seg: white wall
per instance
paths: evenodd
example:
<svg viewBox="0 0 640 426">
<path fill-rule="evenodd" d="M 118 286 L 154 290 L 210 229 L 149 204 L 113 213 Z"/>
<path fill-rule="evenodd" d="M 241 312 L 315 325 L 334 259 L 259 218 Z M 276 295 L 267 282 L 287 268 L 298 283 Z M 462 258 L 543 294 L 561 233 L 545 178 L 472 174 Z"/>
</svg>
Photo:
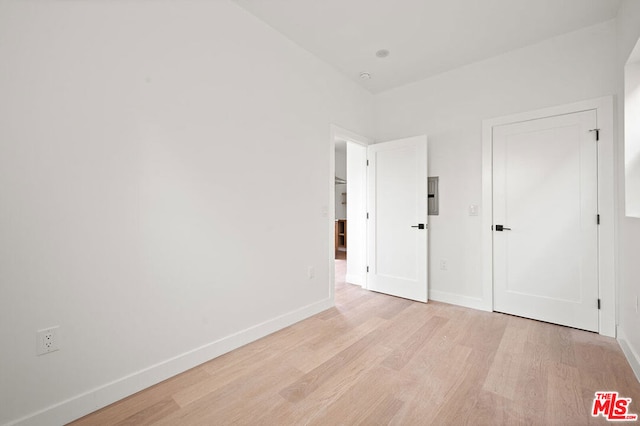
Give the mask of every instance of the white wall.
<svg viewBox="0 0 640 426">
<path fill-rule="evenodd" d="M 439 216 L 430 216 L 430 298 L 455 303 L 472 306 L 482 297 L 481 268 L 481 216 L 468 216 L 469 204 L 481 204 L 481 166 L 482 120 L 613 94 L 617 90 L 615 74 L 615 22 L 611 21 L 599 25 L 550 39 L 546 41 L 377 95 L 375 106 L 376 140 L 381 141 L 425 133 L 429 138 L 429 176 L 439 176 L 440 206 Z M 440 259 L 448 259 L 448 270 L 442 272 L 438 267 Z"/>
<path fill-rule="evenodd" d="M 326 260 L 333 244 L 330 228 L 330 122 L 369 135 L 373 97 L 229 1 L 37 1 L 3 0 L 0 4 L 0 298 L 0 425 L 45 410 L 27 423 L 60 424 L 264 334 L 330 306 L 330 264 Z M 35 357 L 35 330 L 59 324 L 62 350 L 45 356 Z M 315 279 L 307 279 L 307 267 L 315 266 Z"/>
<path fill-rule="evenodd" d="M 618 231 L 619 245 L 619 274 L 618 281 L 619 319 L 618 336 L 622 346 L 640 381 L 640 315 L 636 304 L 637 299 L 640 295 L 640 264 L 637 257 L 640 252 L 640 219 L 631 217 L 625 217 L 625 208 L 624 204 L 625 196 L 624 143 L 623 120 L 624 114 L 619 114 L 619 127 L 620 137 L 618 166 L 619 188 L 619 227 Z M 626 0 L 621 3 L 617 18 L 617 43 L 616 74 L 618 85 L 618 93 L 624 94 L 624 81 L 623 72 L 625 63 L 637 42 L 640 35 L 640 2 L 633 0 Z M 621 112 L 624 107 L 624 97 L 618 96 L 618 106 Z"/>
</svg>

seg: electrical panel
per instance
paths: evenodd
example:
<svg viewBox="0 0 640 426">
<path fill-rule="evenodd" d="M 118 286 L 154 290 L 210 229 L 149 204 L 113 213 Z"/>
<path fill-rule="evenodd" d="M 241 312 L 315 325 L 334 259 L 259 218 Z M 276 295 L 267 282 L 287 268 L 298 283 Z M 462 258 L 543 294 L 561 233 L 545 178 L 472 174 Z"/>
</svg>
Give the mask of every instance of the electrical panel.
<svg viewBox="0 0 640 426">
<path fill-rule="evenodd" d="M 428 215 L 439 215 L 439 192 L 438 187 L 439 177 L 428 177 Z"/>
</svg>

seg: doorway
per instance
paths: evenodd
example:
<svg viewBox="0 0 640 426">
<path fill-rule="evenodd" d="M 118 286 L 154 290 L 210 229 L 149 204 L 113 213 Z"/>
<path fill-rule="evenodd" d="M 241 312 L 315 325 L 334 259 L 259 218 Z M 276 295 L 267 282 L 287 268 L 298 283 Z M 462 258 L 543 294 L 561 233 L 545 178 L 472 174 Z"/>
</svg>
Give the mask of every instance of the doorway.
<svg viewBox="0 0 640 426">
<path fill-rule="evenodd" d="M 332 218 L 330 227 L 331 243 L 331 250 L 330 261 L 334 272 L 331 287 L 332 294 L 334 294 L 336 282 L 341 282 L 366 287 L 366 147 L 373 141 L 362 136 L 337 126 L 331 126 L 331 139 L 330 143 L 332 172 L 331 179 L 331 204 Z"/>
<path fill-rule="evenodd" d="M 335 283 L 341 280 L 342 276 L 336 277 L 335 273 L 344 270 L 344 279 L 346 283 L 359 285 L 366 289 L 423 302 L 427 302 L 427 229 L 427 135 L 421 135 L 370 145 L 368 141 L 342 129 L 332 126 L 331 153 L 331 169 L 332 173 L 331 200 L 333 219 L 331 226 L 331 259 L 333 271 L 332 293 L 335 297 Z M 346 180 L 339 175 L 343 141 L 346 146 Z M 346 209 L 342 209 L 342 201 L 346 199 Z M 346 261 L 342 259 L 342 250 L 346 252 Z M 339 217 L 346 212 L 346 220 Z"/>
<path fill-rule="evenodd" d="M 615 336 L 614 241 L 613 98 L 606 97 L 483 121 L 483 299 L 487 310 L 504 312 L 595 331 L 608 336 Z M 562 196 L 560 187 L 573 187 L 572 192 Z M 573 140 L 573 148 L 561 145 L 566 138 Z M 584 170 L 591 168 L 590 175 L 582 176 Z M 574 322 L 584 314 L 588 319 Z M 564 235 L 572 227 L 576 233 Z M 569 288 L 558 286 L 570 282 Z M 583 283 L 583 274 L 590 275 Z"/>
<path fill-rule="evenodd" d="M 335 252 L 335 260 L 347 260 L 347 222 L 347 196 L 349 187 L 347 177 L 347 146 L 349 142 L 342 140 L 335 141 L 335 236 L 334 240 Z M 353 183 L 350 189 L 355 190 Z"/>
<path fill-rule="evenodd" d="M 594 109 L 493 127 L 493 211 L 494 281 L 494 311 L 502 312 L 591 331 L 598 331 L 598 250 L 597 119 Z"/>
</svg>

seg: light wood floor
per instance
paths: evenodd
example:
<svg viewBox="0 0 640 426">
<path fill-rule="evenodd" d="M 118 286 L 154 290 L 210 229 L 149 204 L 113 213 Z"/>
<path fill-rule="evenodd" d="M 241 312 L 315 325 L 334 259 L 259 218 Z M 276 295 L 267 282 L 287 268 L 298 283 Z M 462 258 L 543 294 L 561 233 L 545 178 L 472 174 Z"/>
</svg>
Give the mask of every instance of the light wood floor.
<svg viewBox="0 0 640 426">
<path fill-rule="evenodd" d="M 615 340 L 587 332 L 495 313 L 487 313 L 439 303 L 421 304 L 366 291 L 340 280 L 336 287 L 336 307 L 211 361 L 81 419 L 75 425 L 151 424 L 166 425 L 353 425 L 430 425 L 497 425 L 501 424 L 570 425 L 607 424 L 604 419 L 589 416 L 595 391 L 618 391 L 622 396 L 632 398 L 631 413 L 640 413 L 640 386 Z M 344 261 L 336 260 L 338 275 L 344 274 Z"/>
</svg>

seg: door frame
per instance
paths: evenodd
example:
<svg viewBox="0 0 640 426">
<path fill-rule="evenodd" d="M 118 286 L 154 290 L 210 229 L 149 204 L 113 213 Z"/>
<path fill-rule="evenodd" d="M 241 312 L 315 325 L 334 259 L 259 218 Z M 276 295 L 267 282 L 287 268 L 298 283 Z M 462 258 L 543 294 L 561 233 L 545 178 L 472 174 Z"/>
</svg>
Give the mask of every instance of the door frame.
<svg viewBox="0 0 640 426">
<path fill-rule="evenodd" d="M 342 140 L 364 146 L 367 146 L 373 143 L 373 139 L 371 139 L 336 125 L 330 124 L 329 163 L 329 189 L 328 211 L 327 236 L 331 237 L 330 243 L 327 250 L 329 267 L 329 291 L 331 303 L 334 304 L 335 298 L 335 248 L 333 240 L 335 232 L 335 150 L 336 140 Z M 366 288 L 366 279 L 362 288 Z M 366 245 L 366 241 L 362 242 Z M 366 232 L 364 238 L 366 239 Z"/>
<path fill-rule="evenodd" d="M 483 290 L 482 305 L 484 310 L 493 311 L 493 233 L 491 229 L 493 222 L 493 185 L 492 181 L 493 171 L 493 127 L 538 119 L 547 117 L 591 110 L 595 110 L 599 129 L 598 154 L 598 209 L 601 219 L 600 225 L 598 229 L 599 295 L 601 306 L 599 313 L 599 334 L 616 338 L 616 304 L 615 234 L 617 219 L 615 213 L 614 135 L 613 114 L 613 95 L 599 98 L 511 115 L 483 120 L 482 153 L 482 254 L 482 284 Z"/>
</svg>

